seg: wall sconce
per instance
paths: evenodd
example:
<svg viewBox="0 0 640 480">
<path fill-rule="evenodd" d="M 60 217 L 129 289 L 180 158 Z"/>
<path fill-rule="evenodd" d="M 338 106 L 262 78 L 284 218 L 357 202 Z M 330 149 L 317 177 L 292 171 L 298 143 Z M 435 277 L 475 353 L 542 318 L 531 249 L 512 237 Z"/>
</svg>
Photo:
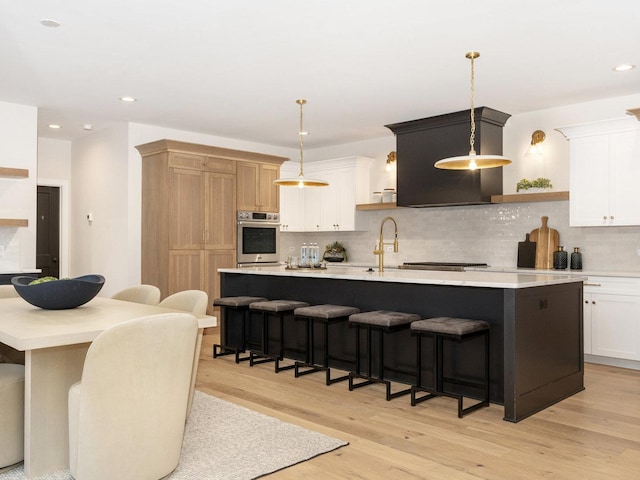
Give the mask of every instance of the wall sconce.
<svg viewBox="0 0 640 480">
<path fill-rule="evenodd" d="M 532 159 L 543 160 L 543 153 L 541 143 L 545 140 L 546 136 L 543 130 L 535 130 L 532 135 L 530 146 L 525 156 Z"/>
<path fill-rule="evenodd" d="M 393 151 L 388 154 L 388 156 L 386 162 L 385 171 L 390 172 L 391 171 L 393 166 L 396 162 L 396 153 L 397 152 Z"/>
</svg>

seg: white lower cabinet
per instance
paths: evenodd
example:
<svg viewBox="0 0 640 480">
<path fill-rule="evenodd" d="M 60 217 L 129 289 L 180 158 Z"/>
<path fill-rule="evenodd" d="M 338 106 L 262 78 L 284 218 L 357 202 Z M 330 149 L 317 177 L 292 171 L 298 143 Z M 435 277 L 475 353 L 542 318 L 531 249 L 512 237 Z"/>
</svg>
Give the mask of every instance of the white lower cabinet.
<svg viewBox="0 0 640 480">
<path fill-rule="evenodd" d="M 622 277 L 591 277 L 584 283 L 584 346 L 585 354 L 628 360 L 640 361 L 640 278 Z"/>
</svg>

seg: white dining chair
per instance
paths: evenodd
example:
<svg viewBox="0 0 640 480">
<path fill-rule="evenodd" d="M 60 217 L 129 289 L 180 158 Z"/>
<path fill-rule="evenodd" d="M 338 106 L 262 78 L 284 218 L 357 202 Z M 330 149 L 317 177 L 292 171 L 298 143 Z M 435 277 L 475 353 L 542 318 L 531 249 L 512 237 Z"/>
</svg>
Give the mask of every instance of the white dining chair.
<svg viewBox="0 0 640 480">
<path fill-rule="evenodd" d="M 143 284 L 139 285 L 133 286 L 124 289 L 114 294 L 111 298 L 114 299 L 151 305 L 156 305 L 160 302 L 161 293 L 159 288 L 153 285 Z"/>
<path fill-rule="evenodd" d="M 159 306 L 172 309 L 179 310 L 191 313 L 197 317 L 207 314 L 206 312 L 208 301 L 208 296 L 206 292 L 198 290 L 185 290 L 173 294 L 160 301 Z"/>
<path fill-rule="evenodd" d="M 71 474 L 75 480 L 153 480 L 162 478 L 175 469 L 179 462 L 183 437 L 198 324 L 194 316 L 186 313 L 165 313 L 127 321 L 108 328 L 95 339 L 88 349 L 80 382 L 75 383 L 69 390 L 69 461 Z"/>
<path fill-rule="evenodd" d="M 24 403 L 25 381 L 25 369 L 24 365 L 5 363 L 0 363 L 0 468 L 20 462 L 24 457 Z"/>
</svg>

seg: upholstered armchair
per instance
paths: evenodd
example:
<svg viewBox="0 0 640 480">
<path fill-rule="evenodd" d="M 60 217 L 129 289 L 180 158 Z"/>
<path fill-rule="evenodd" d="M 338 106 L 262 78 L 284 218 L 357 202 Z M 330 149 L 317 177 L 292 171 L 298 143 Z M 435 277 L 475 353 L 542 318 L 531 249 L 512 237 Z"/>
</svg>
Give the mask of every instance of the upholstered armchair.
<svg viewBox="0 0 640 480">
<path fill-rule="evenodd" d="M 166 476 L 178 466 L 183 438 L 198 325 L 194 316 L 186 313 L 171 313 L 150 316 L 125 322 L 107 329 L 97 337 L 88 349 L 81 379 L 69 389 L 69 440 L 70 470 L 75 480 L 155 480 Z"/>
<path fill-rule="evenodd" d="M 160 302 L 161 293 L 159 288 L 153 285 L 142 284 L 140 285 L 132 286 L 124 289 L 114 294 L 111 298 L 119 300 L 127 301 L 152 305 L 156 305 Z"/>
</svg>

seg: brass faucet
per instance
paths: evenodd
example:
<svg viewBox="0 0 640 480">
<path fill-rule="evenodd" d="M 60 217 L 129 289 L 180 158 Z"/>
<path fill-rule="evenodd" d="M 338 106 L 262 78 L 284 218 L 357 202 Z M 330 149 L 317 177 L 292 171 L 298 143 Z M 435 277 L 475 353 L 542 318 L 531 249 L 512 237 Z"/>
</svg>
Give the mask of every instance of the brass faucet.
<svg viewBox="0 0 640 480">
<path fill-rule="evenodd" d="M 393 245 L 394 249 L 393 251 L 396 253 L 398 252 L 398 231 L 397 224 L 394 218 L 390 216 L 386 216 L 381 222 L 379 241 L 378 246 L 374 249 L 373 254 L 379 256 L 379 272 L 384 272 L 384 245 Z M 383 230 L 385 223 L 390 220 L 394 223 L 395 230 L 394 235 L 394 239 L 393 243 L 389 242 L 385 243 L 383 236 Z"/>
</svg>

